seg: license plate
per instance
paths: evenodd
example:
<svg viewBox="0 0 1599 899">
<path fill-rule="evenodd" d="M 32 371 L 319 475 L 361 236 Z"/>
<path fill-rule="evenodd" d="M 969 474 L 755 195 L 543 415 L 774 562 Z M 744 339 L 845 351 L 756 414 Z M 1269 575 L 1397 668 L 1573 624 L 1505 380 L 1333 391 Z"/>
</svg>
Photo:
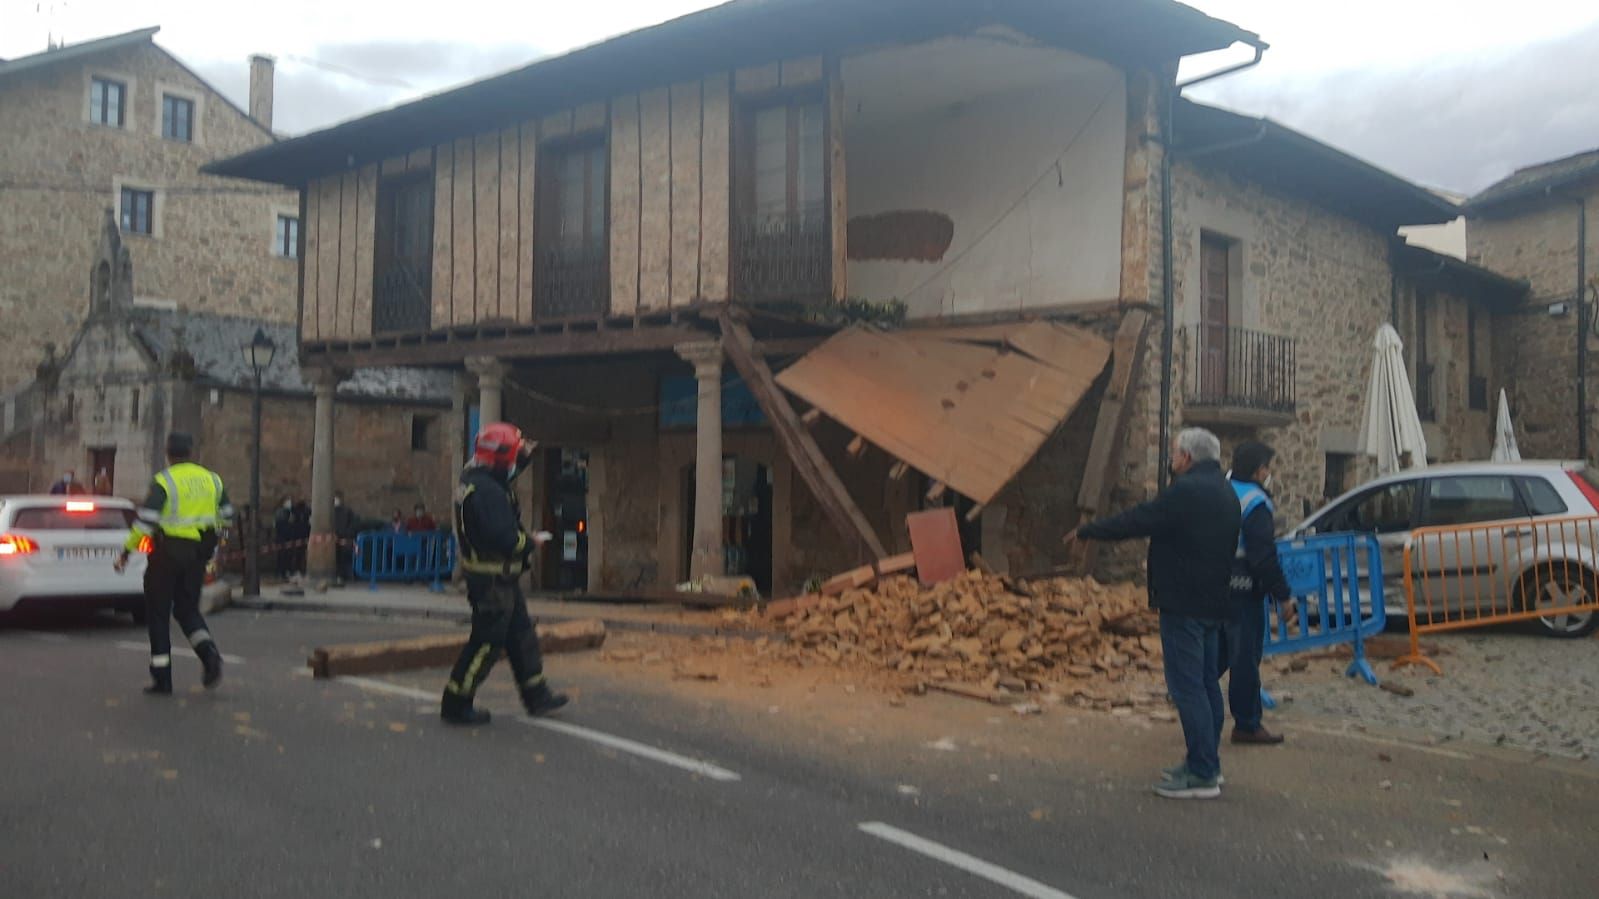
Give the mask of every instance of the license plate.
<svg viewBox="0 0 1599 899">
<path fill-rule="evenodd" d="M 86 561 L 112 559 L 118 551 L 108 547 L 66 547 L 57 549 L 57 559 L 63 561 Z"/>
</svg>

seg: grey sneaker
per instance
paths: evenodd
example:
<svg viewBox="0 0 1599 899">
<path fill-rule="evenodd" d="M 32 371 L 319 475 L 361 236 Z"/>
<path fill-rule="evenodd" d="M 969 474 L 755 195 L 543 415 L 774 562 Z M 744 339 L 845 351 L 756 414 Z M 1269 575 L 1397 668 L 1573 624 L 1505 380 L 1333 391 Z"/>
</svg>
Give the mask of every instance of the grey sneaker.
<svg viewBox="0 0 1599 899">
<path fill-rule="evenodd" d="M 1154 792 L 1163 798 L 1178 799 L 1210 799 L 1219 797 L 1221 791 L 1217 778 L 1201 779 L 1184 770 L 1180 773 L 1165 778 L 1154 786 Z"/>
<path fill-rule="evenodd" d="M 1181 773 L 1186 773 L 1186 763 L 1180 763 L 1176 765 L 1161 769 L 1162 776 L 1167 779 L 1174 778 Z M 1222 786 L 1227 782 L 1224 774 L 1218 773 L 1216 780 L 1217 785 Z"/>
</svg>

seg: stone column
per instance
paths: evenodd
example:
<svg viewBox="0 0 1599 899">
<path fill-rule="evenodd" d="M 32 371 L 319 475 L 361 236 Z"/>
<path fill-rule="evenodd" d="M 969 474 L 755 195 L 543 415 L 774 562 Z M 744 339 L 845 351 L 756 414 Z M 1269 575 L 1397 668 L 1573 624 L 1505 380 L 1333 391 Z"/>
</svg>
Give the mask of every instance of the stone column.
<svg viewBox="0 0 1599 899">
<path fill-rule="evenodd" d="M 337 573 L 336 547 L 333 541 L 333 494 L 335 490 L 334 463 L 335 391 L 346 374 L 330 369 L 314 369 L 306 372 L 306 377 L 313 385 L 315 398 L 312 458 L 312 504 L 311 539 L 307 558 L 308 576 L 313 582 L 332 580 Z"/>
<path fill-rule="evenodd" d="M 706 576 L 721 576 L 724 572 L 723 533 L 723 472 L 721 379 L 723 353 L 719 340 L 679 344 L 675 352 L 694 366 L 697 385 L 694 528 L 691 547 L 690 579 Z"/>
<path fill-rule="evenodd" d="M 479 428 L 503 420 L 503 383 L 508 370 L 505 364 L 492 357 L 475 357 L 467 360 L 467 369 L 476 376 L 479 396 Z"/>
</svg>

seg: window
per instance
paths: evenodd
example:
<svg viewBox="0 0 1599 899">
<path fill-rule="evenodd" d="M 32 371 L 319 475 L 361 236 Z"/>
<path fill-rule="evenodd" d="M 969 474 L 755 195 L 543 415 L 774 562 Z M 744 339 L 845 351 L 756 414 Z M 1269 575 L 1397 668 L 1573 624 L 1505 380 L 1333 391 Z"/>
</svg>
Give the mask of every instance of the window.
<svg viewBox="0 0 1599 899">
<path fill-rule="evenodd" d="M 126 100 L 126 88 L 123 82 L 95 76 L 91 81 L 90 90 L 90 123 L 119 128 L 124 127 Z"/>
<path fill-rule="evenodd" d="M 1375 488 L 1358 495 L 1332 511 L 1318 523 L 1317 530 L 1327 533 L 1341 531 L 1381 533 L 1411 531 L 1418 481 L 1405 481 Z"/>
<path fill-rule="evenodd" d="M 542 199 L 536 227 L 534 275 L 537 313 L 542 317 L 585 317 L 604 313 L 609 299 L 609 263 L 607 247 L 608 212 L 607 207 L 608 159 L 604 140 L 594 138 L 542 148 L 538 162 L 545 170 L 539 195 Z"/>
<path fill-rule="evenodd" d="M 1427 481 L 1422 518 L 1423 525 L 1436 526 L 1459 525 L 1521 517 L 1526 517 L 1527 513 L 1516 491 L 1511 477 L 1485 475 L 1434 478 Z"/>
<path fill-rule="evenodd" d="M 275 232 L 273 249 L 275 254 L 290 259 L 298 259 L 299 233 L 300 223 L 298 217 L 280 214 L 276 216 Z"/>
<path fill-rule="evenodd" d="M 130 422 L 133 424 L 138 424 L 140 415 L 140 401 L 141 397 L 139 388 L 133 388 L 131 392 L 130 415 Z"/>
<path fill-rule="evenodd" d="M 33 531 L 74 531 L 78 530 L 95 531 L 118 531 L 130 528 L 136 516 L 134 510 L 111 507 L 92 507 L 84 511 L 71 511 L 64 507 L 39 507 L 20 509 L 15 516 L 11 525 L 18 530 Z"/>
<path fill-rule="evenodd" d="M 1467 344 L 1468 378 L 1467 389 L 1469 409 L 1486 412 L 1489 404 L 1487 378 L 1483 373 L 1487 368 L 1479 354 L 1485 342 L 1479 338 L 1479 316 L 1477 307 L 1473 304 L 1467 306 Z"/>
<path fill-rule="evenodd" d="M 121 191 L 121 229 L 124 234 L 128 233 L 153 235 L 154 213 L 154 191 L 123 187 Z"/>
<path fill-rule="evenodd" d="M 1342 495 L 1347 488 L 1349 468 L 1353 456 L 1343 453 L 1325 453 L 1323 497 L 1327 502 Z"/>
<path fill-rule="evenodd" d="M 1432 297 L 1426 292 L 1417 292 L 1415 299 L 1415 332 L 1414 341 L 1415 375 L 1416 381 L 1414 389 L 1419 417 L 1424 421 L 1437 421 L 1437 400 L 1434 375 L 1435 366 L 1430 356 L 1429 345 L 1429 323 Z"/>
<path fill-rule="evenodd" d="M 416 332 L 428 330 L 431 322 L 432 240 L 434 182 L 430 171 L 379 180 L 375 231 L 373 327 L 376 332 Z M 299 223 L 295 221 L 294 230 L 297 241 Z"/>
<path fill-rule="evenodd" d="M 193 142 L 194 102 L 189 99 L 164 93 L 162 103 L 162 119 L 161 126 L 163 138 L 183 142 Z"/>
<path fill-rule="evenodd" d="M 413 415 L 411 422 L 411 450 L 416 451 L 427 451 L 429 447 L 428 435 L 434 420 L 433 416 Z"/>
<path fill-rule="evenodd" d="M 827 296 L 831 288 L 831 260 L 826 155 L 826 108 L 818 95 L 806 94 L 744 108 L 738 116 L 735 176 L 736 220 L 734 224 L 735 255 L 733 273 L 735 292 L 752 301 L 818 300 Z"/>
<path fill-rule="evenodd" d="M 1534 516 L 1559 515 L 1568 512 L 1568 507 L 1557 491 L 1548 481 L 1541 477 L 1524 477 L 1516 479 L 1527 503 L 1529 513 Z"/>
</svg>

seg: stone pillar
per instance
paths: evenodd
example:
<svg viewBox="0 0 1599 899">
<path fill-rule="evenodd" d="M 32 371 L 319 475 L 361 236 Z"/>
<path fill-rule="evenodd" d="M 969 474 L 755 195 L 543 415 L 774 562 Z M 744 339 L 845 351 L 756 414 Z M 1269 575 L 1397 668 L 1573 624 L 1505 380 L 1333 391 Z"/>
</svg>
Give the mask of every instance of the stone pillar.
<svg viewBox="0 0 1599 899">
<path fill-rule="evenodd" d="M 479 396 L 479 419 L 480 427 L 493 423 L 503 421 L 503 385 L 508 366 L 493 357 L 474 357 L 467 361 L 467 369 L 477 377 L 477 384 Z"/>
<path fill-rule="evenodd" d="M 333 495 L 335 490 L 334 465 L 335 392 L 338 384 L 344 377 L 343 373 L 328 369 L 318 369 L 306 372 L 306 378 L 313 384 L 315 399 L 312 462 L 312 536 L 307 558 L 308 576 L 313 582 L 332 580 L 337 573 L 336 547 L 333 541 Z"/>
<path fill-rule="evenodd" d="M 723 352 L 719 340 L 679 344 L 675 349 L 680 356 L 694 366 L 697 385 L 696 449 L 695 460 L 695 506 L 690 569 L 690 579 L 697 579 L 706 576 L 720 576 L 724 574 L 723 533 L 723 473 L 721 380 Z"/>
</svg>

